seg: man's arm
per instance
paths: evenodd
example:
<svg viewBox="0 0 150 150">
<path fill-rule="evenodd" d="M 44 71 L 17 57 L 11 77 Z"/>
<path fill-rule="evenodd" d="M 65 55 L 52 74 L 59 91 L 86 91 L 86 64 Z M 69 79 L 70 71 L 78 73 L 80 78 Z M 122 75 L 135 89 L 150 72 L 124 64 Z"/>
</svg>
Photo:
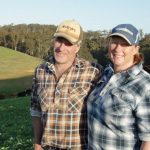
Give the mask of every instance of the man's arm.
<svg viewBox="0 0 150 150">
<path fill-rule="evenodd" d="M 41 140 L 43 131 L 43 129 L 40 117 L 32 117 L 33 123 L 34 137 L 34 150 L 42 150 L 41 144 Z"/>
<path fill-rule="evenodd" d="M 144 141 L 146 142 L 142 142 L 141 149 L 139 150 L 150 150 L 150 141 Z"/>
</svg>

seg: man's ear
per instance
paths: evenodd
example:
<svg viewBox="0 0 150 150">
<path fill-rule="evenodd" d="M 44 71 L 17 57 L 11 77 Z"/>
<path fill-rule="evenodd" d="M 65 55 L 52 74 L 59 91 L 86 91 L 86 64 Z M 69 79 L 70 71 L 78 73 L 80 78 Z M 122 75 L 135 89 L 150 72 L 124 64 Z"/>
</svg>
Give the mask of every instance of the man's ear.
<svg viewBox="0 0 150 150">
<path fill-rule="evenodd" d="M 76 45 L 76 52 L 77 54 L 80 48 L 80 45 Z"/>
</svg>

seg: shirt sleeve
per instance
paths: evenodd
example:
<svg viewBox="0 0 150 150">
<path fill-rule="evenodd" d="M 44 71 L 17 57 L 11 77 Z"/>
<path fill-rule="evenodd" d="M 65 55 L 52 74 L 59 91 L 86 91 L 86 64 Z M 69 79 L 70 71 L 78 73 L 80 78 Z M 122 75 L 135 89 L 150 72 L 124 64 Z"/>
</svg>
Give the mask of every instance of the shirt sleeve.
<svg viewBox="0 0 150 150">
<path fill-rule="evenodd" d="M 139 136 L 142 142 L 143 141 L 150 141 L 150 90 L 144 92 L 146 93 L 142 95 L 143 99 L 142 97 L 142 101 L 140 101 L 139 105 L 138 103 L 136 114 L 137 118 L 137 122 L 139 134 Z"/>
<path fill-rule="evenodd" d="M 99 64 L 95 62 L 93 63 L 92 61 L 92 66 L 95 67 L 94 74 L 92 80 L 93 86 L 98 82 L 102 75 L 103 69 L 103 67 Z"/>
<path fill-rule="evenodd" d="M 40 104 L 38 100 L 37 87 L 38 89 L 37 82 L 37 76 L 36 78 L 37 74 L 37 70 L 36 68 L 35 75 L 33 78 L 32 83 L 31 99 L 31 103 L 30 112 L 31 116 L 33 116 L 40 117 L 41 115 L 41 109 Z"/>
</svg>

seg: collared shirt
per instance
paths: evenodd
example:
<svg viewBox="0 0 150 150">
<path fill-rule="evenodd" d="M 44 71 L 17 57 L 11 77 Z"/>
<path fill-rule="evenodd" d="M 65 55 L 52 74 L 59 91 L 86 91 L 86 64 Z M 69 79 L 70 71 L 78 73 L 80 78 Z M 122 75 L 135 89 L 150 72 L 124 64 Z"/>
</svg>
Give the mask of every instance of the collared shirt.
<svg viewBox="0 0 150 150">
<path fill-rule="evenodd" d="M 33 83 L 31 103 L 31 115 L 41 117 L 42 123 L 43 121 L 44 130 L 42 138 L 42 145 L 45 146 L 47 145 L 55 147 L 64 149 L 79 150 L 87 149 L 87 123 L 86 98 L 92 87 L 98 79 L 100 74 L 99 70 L 96 66 L 92 65 L 87 61 L 78 57 L 77 57 L 73 65 L 62 75 L 58 81 L 56 79 L 55 69 L 54 64 L 54 60 L 50 58 L 49 62 L 43 64 L 37 67 L 35 74 L 35 79 L 34 77 Z"/>
<path fill-rule="evenodd" d="M 103 75 L 99 82 L 99 83 L 89 96 L 88 103 L 87 102 L 88 108 L 88 149 L 91 150 L 140 150 L 141 141 L 150 141 L 150 75 L 142 69 L 142 63 L 134 66 L 127 71 L 122 72 L 114 74 L 113 68 L 110 66 L 105 70 Z"/>
</svg>

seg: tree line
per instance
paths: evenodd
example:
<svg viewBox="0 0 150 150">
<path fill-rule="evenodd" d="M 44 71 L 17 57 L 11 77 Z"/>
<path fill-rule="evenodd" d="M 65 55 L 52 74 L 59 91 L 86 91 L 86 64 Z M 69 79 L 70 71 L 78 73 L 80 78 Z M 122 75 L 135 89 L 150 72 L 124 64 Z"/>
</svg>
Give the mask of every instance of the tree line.
<svg viewBox="0 0 150 150">
<path fill-rule="evenodd" d="M 53 49 L 52 45 L 51 40 L 56 29 L 56 25 L 50 25 L 30 24 L 21 24 L 15 25 L 12 24 L 8 25 L 0 26 L 0 46 L 6 47 L 16 51 L 19 51 L 27 54 L 33 56 L 40 58 L 45 59 L 50 55 L 53 53 Z M 85 58 L 91 61 L 95 60 L 96 61 L 97 61 L 103 65 L 105 65 L 108 59 L 107 56 L 107 46 L 106 48 L 107 36 L 109 32 L 109 31 L 106 30 L 102 31 L 90 31 L 84 32 L 84 37 L 82 46 L 80 51 L 79 52 L 80 55 Z M 150 66 L 150 34 L 146 34 L 144 37 L 141 29 L 141 34 L 143 38 L 141 39 L 140 44 L 141 48 L 141 52 L 144 56 L 145 60 L 145 66 Z"/>
</svg>

